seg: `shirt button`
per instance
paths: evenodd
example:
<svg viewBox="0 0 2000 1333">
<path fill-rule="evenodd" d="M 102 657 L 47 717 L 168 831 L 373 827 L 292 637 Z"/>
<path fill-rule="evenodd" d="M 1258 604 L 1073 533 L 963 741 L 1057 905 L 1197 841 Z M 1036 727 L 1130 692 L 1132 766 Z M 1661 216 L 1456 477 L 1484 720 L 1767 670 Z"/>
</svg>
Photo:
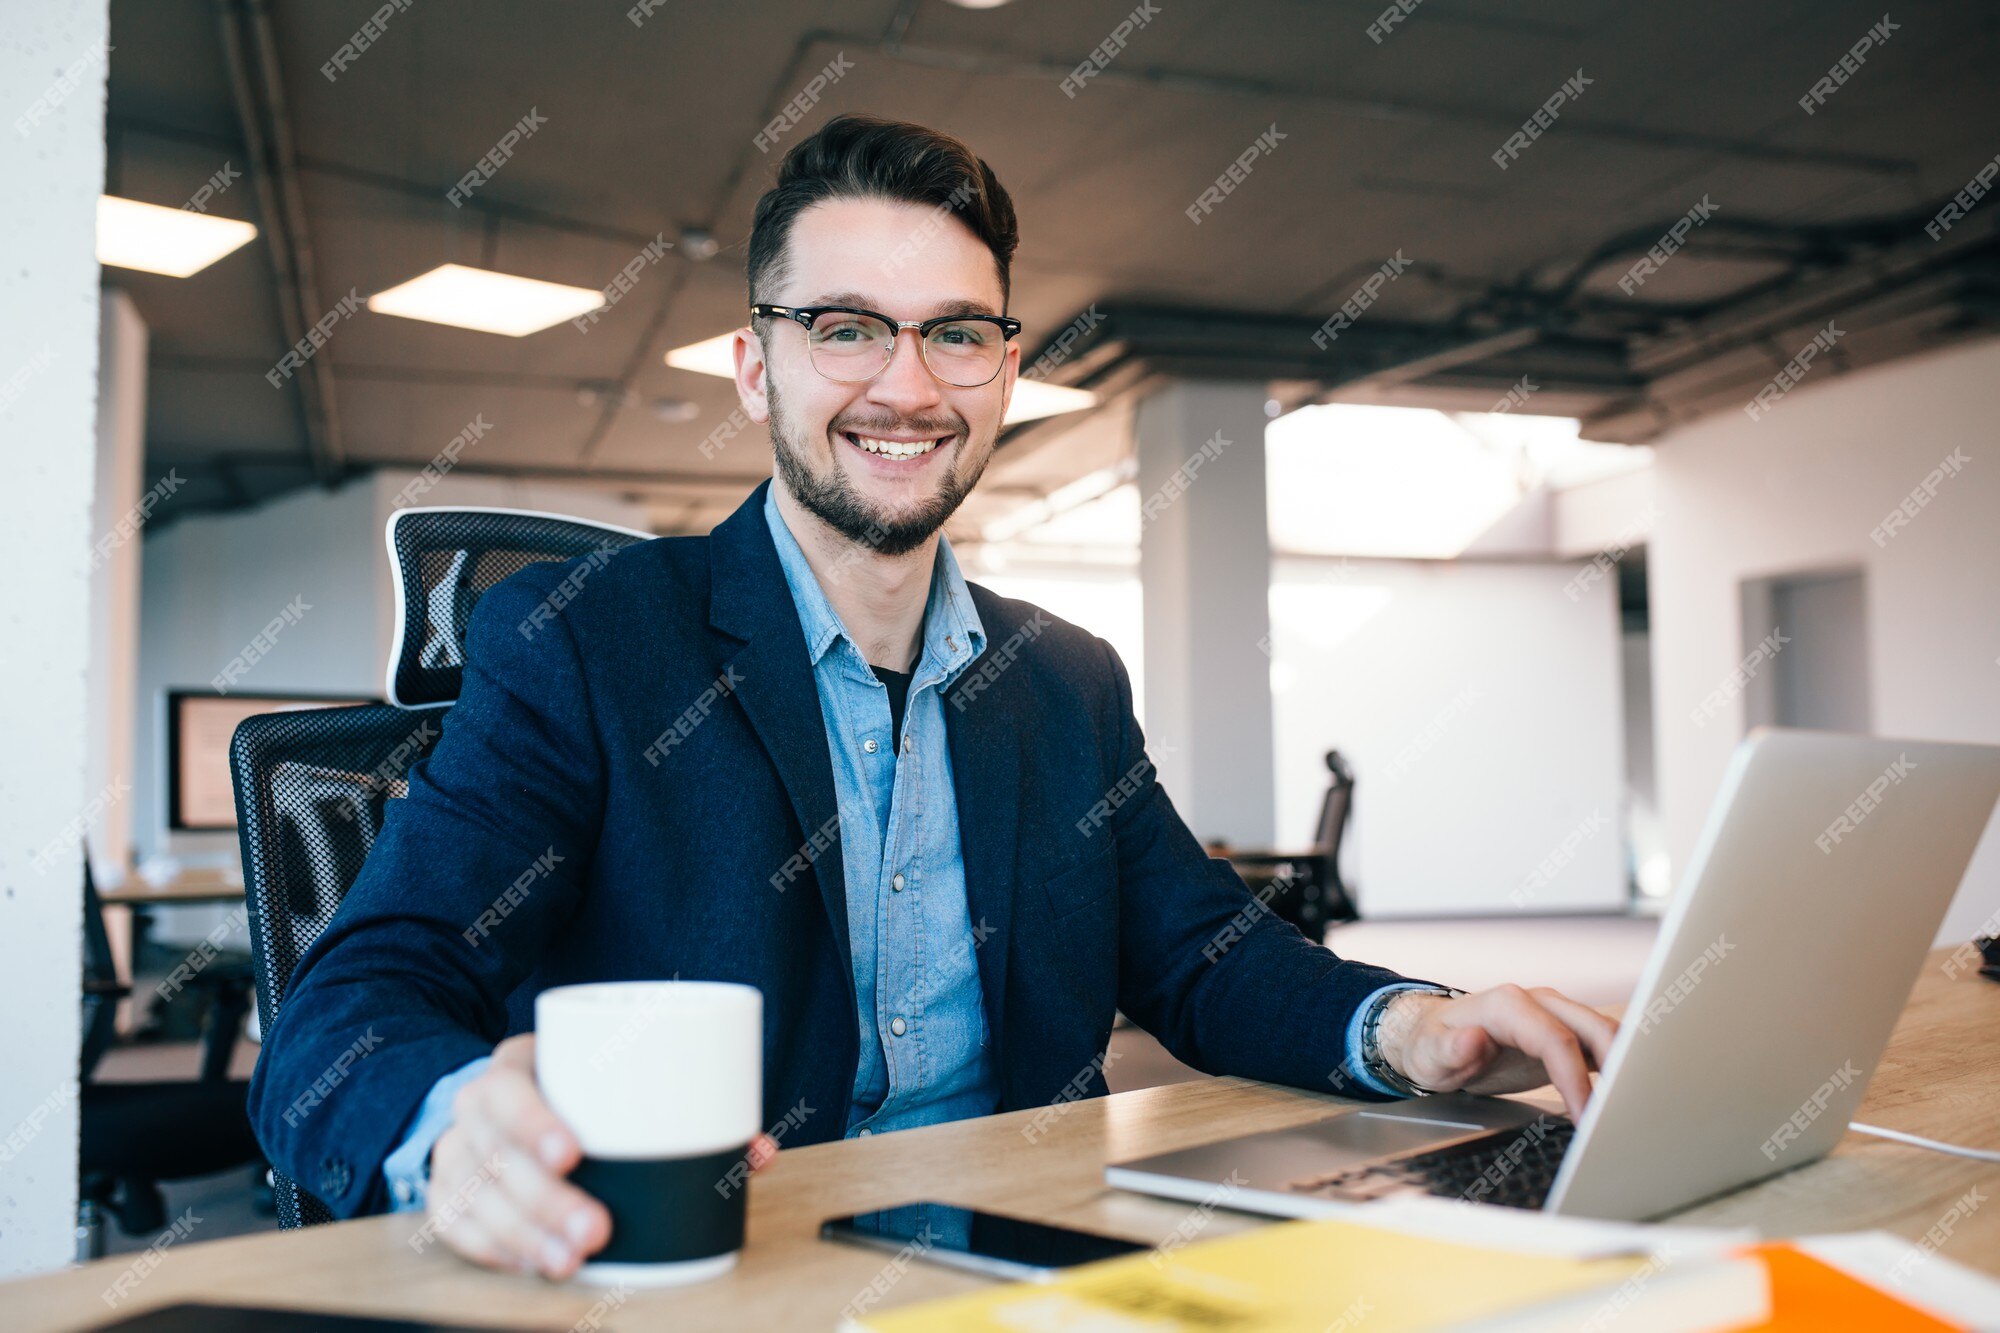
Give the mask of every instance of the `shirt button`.
<svg viewBox="0 0 2000 1333">
<path fill-rule="evenodd" d="M 415 1194 L 412 1182 L 406 1178 L 399 1178 L 394 1182 L 393 1192 L 398 1202 L 406 1205 L 413 1202 Z"/>
<path fill-rule="evenodd" d="M 868 1128 L 862 1128 L 857 1131 L 857 1137 L 870 1137 L 873 1131 Z"/>
<path fill-rule="evenodd" d="M 898 892 L 902 891 L 905 886 L 905 877 L 901 874 L 896 874 L 892 879 L 892 890 Z"/>
<path fill-rule="evenodd" d="M 907 1025 L 905 1021 L 902 1017 L 897 1017 L 892 1020 L 890 1027 L 892 1034 L 899 1037 L 904 1035 L 907 1031 Z"/>
<path fill-rule="evenodd" d="M 876 753 L 879 747 L 877 740 L 870 738 L 864 741 L 862 747 L 865 753 L 872 754 Z"/>
<path fill-rule="evenodd" d="M 902 749 L 905 754 L 912 753 L 914 748 L 914 741 L 913 736 L 905 735 L 902 745 Z"/>
</svg>

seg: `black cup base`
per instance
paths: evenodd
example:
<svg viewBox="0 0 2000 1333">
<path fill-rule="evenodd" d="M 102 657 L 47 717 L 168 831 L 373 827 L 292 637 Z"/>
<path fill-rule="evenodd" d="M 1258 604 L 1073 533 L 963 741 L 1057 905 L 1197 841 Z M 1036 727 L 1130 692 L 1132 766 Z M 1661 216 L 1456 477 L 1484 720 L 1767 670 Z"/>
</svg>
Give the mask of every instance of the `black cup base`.
<svg viewBox="0 0 2000 1333">
<path fill-rule="evenodd" d="M 569 1177 L 572 1183 L 604 1204 L 612 1217 L 609 1245 L 589 1258 L 591 1263 L 654 1264 L 709 1258 L 740 1250 L 744 1237 L 748 1183 L 747 1144 L 720 1152 L 689 1157 L 624 1160 L 585 1157 Z"/>
</svg>

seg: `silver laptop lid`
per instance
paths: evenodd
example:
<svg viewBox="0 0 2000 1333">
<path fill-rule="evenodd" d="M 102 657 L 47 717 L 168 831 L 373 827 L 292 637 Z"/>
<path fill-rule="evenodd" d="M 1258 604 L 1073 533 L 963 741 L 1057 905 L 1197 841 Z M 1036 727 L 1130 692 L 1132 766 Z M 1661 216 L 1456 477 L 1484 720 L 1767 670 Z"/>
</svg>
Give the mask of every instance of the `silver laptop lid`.
<svg viewBox="0 0 2000 1333">
<path fill-rule="evenodd" d="M 1739 747 L 1547 1205 L 1551 1211 L 1603 1218 L 1645 1219 L 1816 1159 L 1842 1138 L 2000 794 L 2000 748 L 1760 728 Z"/>
</svg>

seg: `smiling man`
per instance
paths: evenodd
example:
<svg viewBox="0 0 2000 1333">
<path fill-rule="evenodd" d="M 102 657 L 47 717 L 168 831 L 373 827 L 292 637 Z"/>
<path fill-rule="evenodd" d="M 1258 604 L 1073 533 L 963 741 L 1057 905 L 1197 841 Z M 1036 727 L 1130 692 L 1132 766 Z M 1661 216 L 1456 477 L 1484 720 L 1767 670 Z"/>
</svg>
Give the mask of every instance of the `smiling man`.
<svg viewBox="0 0 2000 1333">
<path fill-rule="evenodd" d="M 531 1025 L 534 994 L 559 983 L 675 976 L 748 982 L 765 992 L 765 1116 L 793 1145 L 880 1133 L 1104 1093 L 1103 1052 L 1121 1010 L 1193 1067 L 1362 1097 L 1555 1086 L 1577 1112 L 1614 1034 L 1609 1020 L 1555 992 L 1507 987 L 1468 996 L 1336 956 L 1262 912 L 1225 862 L 1207 858 L 1154 778 L 1117 654 L 1089 632 L 965 582 L 941 529 L 989 462 L 1019 369 L 1018 325 L 1006 315 L 1017 232 L 1012 203 L 989 167 L 959 141 L 916 125 L 841 116 L 792 150 L 757 208 L 748 253 L 750 325 L 735 335 L 736 386 L 746 414 L 770 427 L 776 474 L 708 537 L 654 540 L 615 555 L 539 634 L 520 633 L 567 570 L 537 565 L 488 592 L 473 617 L 463 692 L 336 917 L 302 962 L 256 1072 L 252 1110 L 271 1160 L 341 1215 L 429 1203 L 440 1234 L 472 1260 L 565 1277 L 609 1238 L 609 1214 L 565 1179 L 580 1150 L 534 1087 Z M 310 1117 L 283 1113 L 363 1033 L 378 1041 Z M 547 869 L 490 931 L 467 929 L 529 865 Z M 720 699 L 693 728 L 675 726 L 704 691 Z"/>
</svg>

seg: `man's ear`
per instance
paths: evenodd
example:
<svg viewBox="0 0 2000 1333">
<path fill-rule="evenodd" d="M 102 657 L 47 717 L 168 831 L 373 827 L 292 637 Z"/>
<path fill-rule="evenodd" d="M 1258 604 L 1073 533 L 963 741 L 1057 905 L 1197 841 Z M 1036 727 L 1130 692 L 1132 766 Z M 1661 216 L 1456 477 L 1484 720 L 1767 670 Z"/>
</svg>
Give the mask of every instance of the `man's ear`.
<svg viewBox="0 0 2000 1333">
<path fill-rule="evenodd" d="M 768 392 L 768 369 L 761 341 L 749 327 L 741 327 L 732 333 L 732 347 L 735 383 L 743 411 L 756 423 L 767 424 L 770 419 Z"/>
</svg>

